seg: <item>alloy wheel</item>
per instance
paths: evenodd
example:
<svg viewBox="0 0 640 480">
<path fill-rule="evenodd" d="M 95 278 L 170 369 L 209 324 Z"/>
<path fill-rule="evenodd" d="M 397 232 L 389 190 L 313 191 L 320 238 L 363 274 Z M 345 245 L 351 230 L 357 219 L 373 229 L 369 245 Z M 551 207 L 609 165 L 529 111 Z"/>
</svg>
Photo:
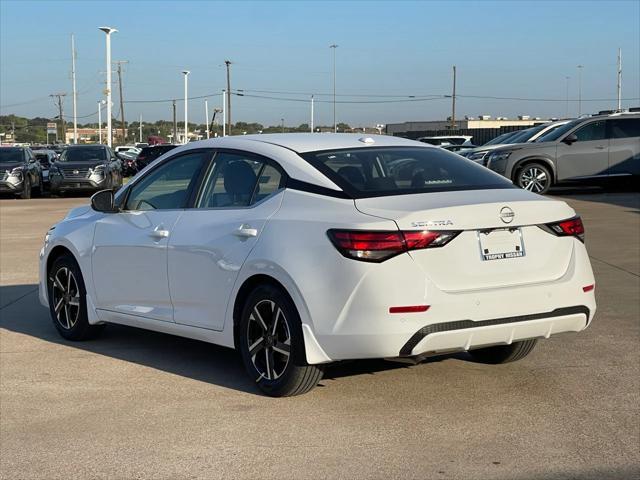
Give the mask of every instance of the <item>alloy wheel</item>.
<svg viewBox="0 0 640 480">
<path fill-rule="evenodd" d="M 52 302 L 56 318 L 58 322 L 63 328 L 68 330 L 74 327 L 78 319 L 80 311 L 80 293 L 76 279 L 71 270 L 67 267 L 62 267 L 50 278 L 52 297 Z"/>
<path fill-rule="evenodd" d="M 255 305 L 250 313 L 246 339 L 250 358 L 253 365 L 259 374 L 258 381 L 263 378 L 270 380 L 277 380 L 285 371 L 289 363 L 291 354 L 291 335 L 287 320 L 282 309 L 273 300 L 262 300 Z"/>
<path fill-rule="evenodd" d="M 549 180 L 546 172 L 538 167 L 532 166 L 533 167 L 528 167 L 523 170 L 520 176 L 520 184 L 523 189 L 537 193 L 544 191 L 546 189 Z"/>
</svg>

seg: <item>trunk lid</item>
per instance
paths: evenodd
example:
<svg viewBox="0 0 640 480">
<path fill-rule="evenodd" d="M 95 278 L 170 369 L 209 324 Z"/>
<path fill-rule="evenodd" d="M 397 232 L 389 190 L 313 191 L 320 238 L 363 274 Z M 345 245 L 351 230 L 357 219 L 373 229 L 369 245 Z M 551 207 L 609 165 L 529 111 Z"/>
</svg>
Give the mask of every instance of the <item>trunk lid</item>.
<svg viewBox="0 0 640 480">
<path fill-rule="evenodd" d="M 565 274 L 570 264 L 574 243 L 572 237 L 557 237 L 541 229 L 538 225 L 571 218 L 576 214 L 566 203 L 542 197 L 520 189 L 500 189 L 432 193 L 359 199 L 355 201 L 357 209 L 366 214 L 395 221 L 400 230 L 450 230 L 463 231 L 444 247 L 410 251 L 412 256 L 438 288 L 445 291 L 460 291 L 504 287 L 557 280 Z M 485 260 L 484 255 L 496 251 L 511 251 L 519 256 Z"/>
</svg>

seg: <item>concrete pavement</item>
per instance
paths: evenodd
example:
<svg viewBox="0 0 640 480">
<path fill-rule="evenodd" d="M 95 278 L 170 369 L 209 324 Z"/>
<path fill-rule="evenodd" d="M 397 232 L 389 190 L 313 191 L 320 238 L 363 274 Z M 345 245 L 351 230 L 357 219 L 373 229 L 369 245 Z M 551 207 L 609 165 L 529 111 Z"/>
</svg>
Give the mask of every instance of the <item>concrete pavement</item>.
<svg viewBox="0 0 640 480">
<path fill-rule="evenodd" d="M 570 193 L 562 195 L 583 217 L 597 282 L 598 313 L 592 326 L 582 334 L 558 336 L 539 343 L 533 353 L 520 362 L 495 367 L 473 363 L 464 355 L 439 357 L 411 367 L 382 361 L 355 362 L 331 367 L 319 387 L 303 396 L 276 400 L 262 396 L 245 375 L 241 363 L 233 351 L 199 342 L 110 324 L 100 339 L 77 344 L 61 340 L 37 299 L 37 255 L 47 228 L 84 199 L 0 200 L 0 478 L 123 478 L 392 478 L 445 479 L 640 478 L 640 196 L 636 193 Z"/>
</svg>

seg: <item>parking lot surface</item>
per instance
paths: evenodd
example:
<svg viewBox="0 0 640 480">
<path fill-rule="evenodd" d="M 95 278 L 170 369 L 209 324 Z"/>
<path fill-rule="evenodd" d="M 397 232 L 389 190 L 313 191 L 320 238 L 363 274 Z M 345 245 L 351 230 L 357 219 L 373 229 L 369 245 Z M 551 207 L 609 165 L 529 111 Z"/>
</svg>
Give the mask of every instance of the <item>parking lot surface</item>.
<svg viewBox="0 0 640 480">
<path fill-rule="evenodd" d="M 571 190 L 557 194 L 583 217 L 597 286 L 598 313 L 591 327 L 583 333 L 562 335 L 539 343 L 533 353 L 520 362 L 497 366 L 475 364 L 465 355 L 437 357 L 413 367 L 384 361 L 362 361 L 331 366 L 320 386 L 305 396 L 280 399 L 264 398 L 246 376 L 234 351 L 168 335 L 110 325 L 99 339 L 82 343 L 67 342 L 59 337 L 37 297 L 37 260 L 44 233 L 72 207 L 89 201 L 85 197 L 0 201 L 0 478 L 390 478 L 445 479 L 639 478 L 640 470 L 640 194 L 633 192 Z"/>
</svg>

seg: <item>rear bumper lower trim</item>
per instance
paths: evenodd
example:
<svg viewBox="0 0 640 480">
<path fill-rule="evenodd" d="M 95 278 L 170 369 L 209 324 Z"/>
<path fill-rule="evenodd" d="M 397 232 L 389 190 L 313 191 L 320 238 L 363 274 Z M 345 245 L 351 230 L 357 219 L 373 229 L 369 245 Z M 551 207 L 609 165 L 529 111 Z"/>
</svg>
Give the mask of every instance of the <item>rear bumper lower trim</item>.
<svg viewBox="0 0 640 480">
<path fill-rule="evenodd" d="M 465 320 L 445 322 L 433 324 L 423 327 L 414 334 L 405 344 L 400 351 L 400 356 L 411 356 L 413 349 L 426 337 L 431 334 L 435 333 L 467 329 L 482 327 L 515 323 L 570 315 L 581 314 L 585 314 L 585 326 L 588 321 L 590 314 L 589 309 L 585 306 L 571 306 L 556 309 L 550 312 L 532 314 L 479 321 Z"/>
</svg>

